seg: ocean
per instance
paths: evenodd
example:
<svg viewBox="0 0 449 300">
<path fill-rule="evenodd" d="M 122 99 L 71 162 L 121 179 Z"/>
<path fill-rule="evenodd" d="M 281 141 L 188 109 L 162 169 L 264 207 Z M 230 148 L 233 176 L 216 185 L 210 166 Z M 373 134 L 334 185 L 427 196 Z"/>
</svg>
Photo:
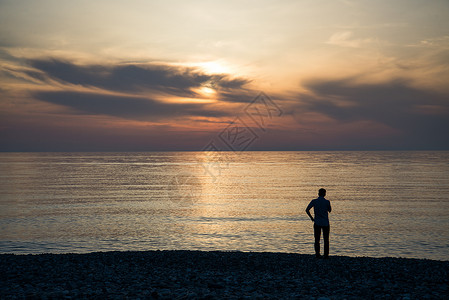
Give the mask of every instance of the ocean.
<svg viewBox="0 0 449 300">
<path fill-rule="evenodd" d="M 376 152 L 372 151 L 312 152 L 245 151 L 238 152 L 56 153 L 0 153 L 0 253 L 30 254 L 45 253 L 83 253 L 101 251 L 138 251 L 167 249 L 278 252 L 313 254 L 313 225 L 305 212 L 306 205 L 317 196 L 318 188 L 325 188 L 332 207 L 330 218 L 330 255 L 422 258 L 449 261 L 449 151 Z"/>
</svg>

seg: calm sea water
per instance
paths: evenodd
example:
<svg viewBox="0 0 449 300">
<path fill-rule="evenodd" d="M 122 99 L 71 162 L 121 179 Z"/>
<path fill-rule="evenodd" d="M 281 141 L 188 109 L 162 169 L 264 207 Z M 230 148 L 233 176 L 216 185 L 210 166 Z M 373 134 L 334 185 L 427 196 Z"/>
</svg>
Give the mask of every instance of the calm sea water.
<svg viewBox="0 0 449 300">
<path fill-rule="evenodd" d="M 303 211 L 320 187 L 326 188 L 333 207 L 330 217 L 331 227 L 330 255 L 407 257 L 449 260 L 449 152 L 242 152 L 238 153 L 222 152 L 152 152 L 148 153 L 0 153 L 0 253 L 44 253 L 171 249 L 266 251 L 303 253 L 313 254 L 313 240 L 312 223 Z"/>
</svg>

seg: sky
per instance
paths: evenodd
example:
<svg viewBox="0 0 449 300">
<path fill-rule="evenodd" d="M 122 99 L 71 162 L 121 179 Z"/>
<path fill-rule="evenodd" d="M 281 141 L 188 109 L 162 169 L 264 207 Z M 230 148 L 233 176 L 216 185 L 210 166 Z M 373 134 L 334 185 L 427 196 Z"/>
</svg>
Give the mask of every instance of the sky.
<svg viewBox="0 0 449 300">
<path fill-rule="evenodd" d="M 248 150 L 449 150 L 449 0 L 422 0 L 375 1 L 331 0 L 188 1 L 98 0 L 94 1 L 0 0 L 0 151 L 157 151 L 218 149 L 239 151 Z"/>
</svg>

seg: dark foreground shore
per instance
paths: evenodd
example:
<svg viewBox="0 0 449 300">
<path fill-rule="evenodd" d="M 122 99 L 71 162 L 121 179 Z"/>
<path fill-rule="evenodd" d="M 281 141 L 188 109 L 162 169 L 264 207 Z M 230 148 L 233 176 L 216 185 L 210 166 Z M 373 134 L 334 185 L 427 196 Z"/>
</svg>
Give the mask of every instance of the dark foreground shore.
<svg viewBox="0 0 449 300">
<path fill-rule="evenodd" d="M 81 254 L 4 255 L 0 255 L 0 299 L 69 299 L 73 298 L 116 299 L 259 299 L 273 298 L 288 299 L 449 299 L 448 279 L 449 261 L 440 261 L 394 258 L 369 258 L 331 257 L 327 260 L 317 259 L 310 255 L 275 253 L 218 252 L 183 251 L 150 251 L 146 252 L 113 252 Z"/>
</svg>

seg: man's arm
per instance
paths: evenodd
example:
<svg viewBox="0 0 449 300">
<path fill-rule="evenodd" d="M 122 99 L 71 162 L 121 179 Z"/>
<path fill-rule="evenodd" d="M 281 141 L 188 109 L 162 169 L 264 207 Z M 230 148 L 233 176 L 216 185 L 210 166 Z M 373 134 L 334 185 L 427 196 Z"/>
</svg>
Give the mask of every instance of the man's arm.
<svg viewBox="0 0 449 300">
<path fill-rule="evenodd" d="M 329 203 L 328 212 L 330 213 L 332 210 L 330 200 Z"/>
<path fill-rule="evenodd" d="M 314 219 L 310 213 L 310 209 L 312 208 L 312 203 L 311 203 L 307 206 L 306 211 L 306 212 L 310 218 L 313 223 L 314 221 Z"/>
</svg>

